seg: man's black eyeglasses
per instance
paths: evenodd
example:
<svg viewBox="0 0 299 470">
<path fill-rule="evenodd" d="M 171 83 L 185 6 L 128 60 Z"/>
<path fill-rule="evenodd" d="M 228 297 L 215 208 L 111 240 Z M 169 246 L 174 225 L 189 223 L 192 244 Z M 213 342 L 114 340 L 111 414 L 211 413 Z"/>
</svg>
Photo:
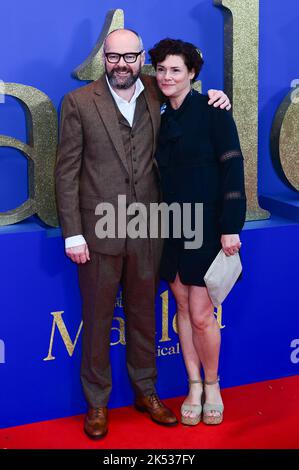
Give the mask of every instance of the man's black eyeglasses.
<svg viewBox="0 0 299 470">
<path fill-rule="evenodd" d="M 119 62 L 122 56 L 126 63 L 135 63 L 138 57 L 143 51 L 142 49 L 140 52 L 129 52 L 124 54 L 114 53 L 113 52 L 105 53 L 105 56 L 108 62 L 111 63 L 115 64 Z"/>
</svg>

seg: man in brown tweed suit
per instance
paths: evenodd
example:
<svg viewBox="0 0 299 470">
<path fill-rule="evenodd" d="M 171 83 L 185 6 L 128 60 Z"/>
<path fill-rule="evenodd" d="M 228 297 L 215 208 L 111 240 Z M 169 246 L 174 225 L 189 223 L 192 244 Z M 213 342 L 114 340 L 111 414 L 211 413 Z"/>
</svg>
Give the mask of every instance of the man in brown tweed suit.
<svg viewBox="0 0 299 470">
<path fill-rule="evenodd" d="M 84 430 L 90 438 L 101 438 L 108 432 L 107 405 L 111 390 L 111 372 L 109 356 L 111 327 L 118 286 L 122 283 L 124 307 L 126 318 L 126 352 L 128 372 L 136 395 L 135 407 L 139 410 L 148 412 L 152 419 L 160 424 L 169 425 L 178 424 L 175 415 L 160 401 L 155 388 L 156 377 L 155 350 L 155 295 L 158 282 L 158 268 L 161 250 L 161 240 L 146 238 L 98 238 L 94 230 L 99 217 L 95 216 L 95 208 L 101 202 L 109 202 L 117 209 L 118 195 L 125 195 L 127 204 L 138 202 L 147 206 L 160 201 L 159 177 L 154 155 L 160 122 L 160 99 L 153 77 L 140 75 L 145 59 L 141 38 L 133 31 L 121 29 L 108 34 L 104 46 L 106 74 L 96 81 L 66 95 L 63 102 L 61 119 L 60 142 L 57 155 L 56 176 L 57 199 L 60 219 L 67 255 L 78 264 L 80 286 L 83 302 L 83 344 L 81 378 L 84 392 L 89 408 L 84 424 Z M 218 104 L 227 104 L 224 94 Z M 220 94 L 215 94 L 211 101 L 216 102 Z"/>
</svg>

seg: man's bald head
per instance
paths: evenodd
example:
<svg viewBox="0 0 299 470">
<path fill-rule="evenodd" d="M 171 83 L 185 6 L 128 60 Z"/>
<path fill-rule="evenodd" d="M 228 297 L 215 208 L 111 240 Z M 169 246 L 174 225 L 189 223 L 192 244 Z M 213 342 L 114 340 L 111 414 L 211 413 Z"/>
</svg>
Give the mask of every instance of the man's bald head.
<svg viewBox="0 0 299 470">
<path fill-rule="evenodd" d="M 104 52 L 111 51 L 113 47 L 119 47 L 121 43 L 125 42 L 125 45 L 129 45 L 134 48 L 131 52 L 135 51 L 136 52 L 143 50 L 143 42 L 141 37 L 136 31 L 129 29 L 122 28 L 111 31 L 106 37 L 104 43 Z"/>
</svg>

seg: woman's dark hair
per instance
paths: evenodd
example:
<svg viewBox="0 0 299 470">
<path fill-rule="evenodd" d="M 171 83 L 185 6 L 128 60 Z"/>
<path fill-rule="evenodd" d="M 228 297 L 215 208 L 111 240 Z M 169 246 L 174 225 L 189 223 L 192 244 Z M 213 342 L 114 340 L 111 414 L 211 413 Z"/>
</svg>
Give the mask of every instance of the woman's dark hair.
<svg viewBox="0 0 299 470">
<path fill-rule="evenodd" d="M 201 53 L 198 48 L 194 45 L 190 43 L 177 39 L 165 38 L 155 44 L 153 48 L 149 50 L 149 54 L 151 59 L 152 64 L 156 70 L 158 63 L 163 62 L 168 55 L 180 55 L 183 59 L 186 66 L 189 71 L 193 69 L 195 73 L 193 81 L 197 78 L 204 62 Z"/>
</svg>

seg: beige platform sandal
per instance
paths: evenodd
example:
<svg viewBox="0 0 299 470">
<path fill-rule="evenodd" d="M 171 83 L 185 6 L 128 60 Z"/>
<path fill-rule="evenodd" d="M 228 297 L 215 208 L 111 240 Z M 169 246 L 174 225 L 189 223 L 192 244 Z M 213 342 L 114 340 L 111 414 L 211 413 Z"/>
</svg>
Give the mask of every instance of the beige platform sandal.
<svg viewBox="0 0 299 470">
<path fill-rule="evenodd" d="M 203 410 L 203 422 L 206 424 L 211 425 L 215 425 L 219 424 L 223 421 L 223 417 L 224 405 L 222 404 L 212 404 L 205 402 L 204 401 Z M 214 385 L 218 383 L 219 383 L 220 379 L 219 375 L 215 381 L 209 381 L 211 382 L 204 381 L 204 386 Z M 219 414 L 215 416 L 213 416 L 207 413 L 215 412 Z"/>
<path fill-rule="evenodd" d="M 202 403 L 198 404 L 182 404 L 181 409 L 181 423 L 185 425 L 189 425 L 192 426 L 196 425 L 201 421 L 202 407 Z M 184 416 L 183 413 L 187 411 L 191 411 L 196 414 L 194 415 L 196 416 L 189 417 L 191 416 Z M 198 379 L 200 380 L 189 380 L 189 384 L 199 383 L 203 383 L 202 380 Z"/>
</svg>

